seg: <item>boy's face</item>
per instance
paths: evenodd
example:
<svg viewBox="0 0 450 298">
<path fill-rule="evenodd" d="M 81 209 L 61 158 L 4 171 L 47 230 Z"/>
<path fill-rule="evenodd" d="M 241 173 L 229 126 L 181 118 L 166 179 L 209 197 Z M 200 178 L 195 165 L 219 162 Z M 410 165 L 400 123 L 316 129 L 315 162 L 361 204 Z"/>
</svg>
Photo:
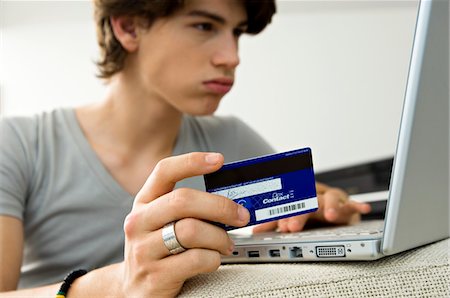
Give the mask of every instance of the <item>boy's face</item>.
<svg viewBox="0 0 450 298">
<path fill-rule="evenodd" d="M 235 70 L 239 63 L 238 50 L 238 41 L 240 34 L 246 30 L 247 14 L 241 0 L 187 0 L 184 8 L 169 17 L 156 20 L 147 31 L 143 33 L 136 56 L 137 61 L 138 79 L 143 85 L 148 96 L 155 96 L 167 102 L 178 110 L 182 112 L 194 115 L 203 115 L 212 114 L 217 108 L 222 97 L 231 89 L 234 79 Z"/>
</svg>

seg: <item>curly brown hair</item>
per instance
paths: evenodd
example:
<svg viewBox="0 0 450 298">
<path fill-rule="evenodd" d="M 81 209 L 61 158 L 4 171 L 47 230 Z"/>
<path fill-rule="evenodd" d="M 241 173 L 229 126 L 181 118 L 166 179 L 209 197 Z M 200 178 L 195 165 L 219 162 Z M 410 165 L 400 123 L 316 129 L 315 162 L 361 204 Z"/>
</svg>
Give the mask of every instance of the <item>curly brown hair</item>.
<svg viewBox="0 0 450 298">
<path fill-rule="evenodd" d="M 97 30 L 97 37 L 100 50 L 100 58 L 96 63 L 99 71 L 98 78 L 108 79 L 116 73 L 123 69 L 125 60 L 127 56 L 127 52 L 116 38 L 113 32 L 112 26 L 110 21 L 111 17 L 123 15 L 141 17 L 147 21 L 149 27 L 156 19 L 169 16 L 173 14 L 183 7 L 185 0 L 93 0 L 94 4 L 94 13 Z M 263 30 L 271 21 L 273 15 L 276 11 L 275 0 L 242 0 L 247 13 L 248 21 L 248 26 L 246 33 L 253 34 L 257 34 Z"/>
</svg>

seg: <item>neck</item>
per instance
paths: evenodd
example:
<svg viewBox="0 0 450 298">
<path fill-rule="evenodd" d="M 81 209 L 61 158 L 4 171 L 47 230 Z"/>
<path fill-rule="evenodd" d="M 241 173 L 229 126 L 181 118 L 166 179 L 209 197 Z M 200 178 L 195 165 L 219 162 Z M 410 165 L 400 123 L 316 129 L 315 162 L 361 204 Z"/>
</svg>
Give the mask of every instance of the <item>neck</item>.
<svg viewBox="0 0 450 298">
<path fill-rule="evenodd" d="M 172 152 L 181 124 L 182 114 L 164 101 L 155 96 L 150 96 L 138 90 L 129 82 L 122 82 L 123 78 L 119 78 L 111 82 L 104 100 L 99 103 L 77 109 L 77 115 L 81 126 L 91 144 L 112 150 L 120 154 L 127 155 L 145 151 L 149 154 L 157 156 L 166 156 Z"/>
</svg>

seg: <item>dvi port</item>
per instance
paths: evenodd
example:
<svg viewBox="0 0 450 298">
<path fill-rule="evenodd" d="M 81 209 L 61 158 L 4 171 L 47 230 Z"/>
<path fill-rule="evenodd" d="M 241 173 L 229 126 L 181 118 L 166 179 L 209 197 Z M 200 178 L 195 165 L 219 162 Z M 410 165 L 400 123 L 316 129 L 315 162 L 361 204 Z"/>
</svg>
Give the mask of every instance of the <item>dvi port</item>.
<svg viewBox="0 0 450 298">
<path fill-rule="evenodd" d="M 316 249 L 316 253 L 317 257 L 322 258 L 344 257 L 345 257 L 345 247 L 343 246 L 317 246 Z"/>
</svg>

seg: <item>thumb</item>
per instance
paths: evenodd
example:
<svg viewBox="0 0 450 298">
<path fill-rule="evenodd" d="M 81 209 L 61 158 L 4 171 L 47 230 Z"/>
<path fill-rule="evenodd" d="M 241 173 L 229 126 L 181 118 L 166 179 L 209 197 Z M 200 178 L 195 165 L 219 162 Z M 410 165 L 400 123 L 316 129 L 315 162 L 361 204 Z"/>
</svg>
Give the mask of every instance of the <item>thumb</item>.
<svg viewBox="0 0 450 298">
<path fill-rule="evenodd" d="M 173 190 L 174 187 L 177 182 L 186 178 L 211 173 L 219 169 L 223 164 L 224 160 L 223 155 L 219 153 L 194 152 L 190 153 L 166 158 L 161 160 L 156 166 L 137 195 L 135 201 L 139 203 L 148 203 L 161 196 Z"/>
</svg>

